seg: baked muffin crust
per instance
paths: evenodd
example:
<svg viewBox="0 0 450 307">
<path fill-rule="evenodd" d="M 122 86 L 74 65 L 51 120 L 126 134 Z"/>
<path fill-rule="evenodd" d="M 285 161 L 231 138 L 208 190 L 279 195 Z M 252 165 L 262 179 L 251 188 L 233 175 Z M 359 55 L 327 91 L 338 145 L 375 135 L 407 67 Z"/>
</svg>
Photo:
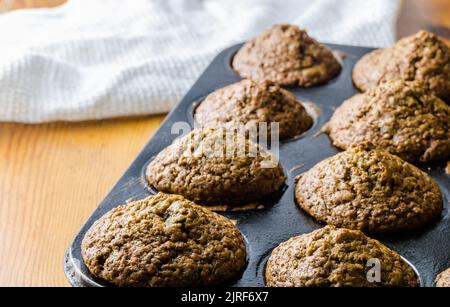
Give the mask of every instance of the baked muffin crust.
<svg viewBox="0 0 450 307">
<path fill-rule="evenodd" d="M 279 191 L 284 182 L 285 177 L 281 166 L 273 155 L 251 141 L 247 135 L 220 128 L 208 128 L 204 129 L 195 129 L 187 135 L 177 140 L 157 155 L 149 164 L 146 171 L 146 176 L 149 184 L 159 191 L 181 195 L 201 205 L 226 205 L 230 206 L 246 204 L 260 200 Z"/>
<path fill-rule="evenodd" d="M 294 95 L 271 82 L 259 82 L 247 79 L 222 88 L 208 95 L 204 101 L 196 108 L 195 119 L 197 123 L 204 127 L 231 126 L 239 124 L 256 124 L 266 122 L 268 128 L 267 135 L 270 136 L 270 123 L 275 122 L 279 122 L 279 139 L 286 139 L 302 134 L 312 126 L 313 121 L 304 108 Z"/>
<path fill-rule="evenodd" d="M 358 94 L 345 101 L 334 113 L 331 119 L 324 129 L 330 136 L 335 146 L 346 149 L 356 145 L 364 144 L 368 147 L 382 149 L 396 155 L 409 162 L 430 162 L 450 159 L 450 107 L 422 87 L 422 83 L 398 81 L 385 82 L 374 88 L 362 94 Z"/>
<path fill-rule="evenodd" d="M 274 26 L 257 37 L 246 43 L 237 53 L 234 57 L 232 65 L 239 75 L 245 78 L 257 80 L 267 80 L 272 81 L 281 85 L 294 85 L 304 87 L 308 87 L 323 83 L 335 77 L 341 71 L 341 66 L 338 61 L 329 49 L 308 36 L 306 32 L 293 25 L 283 24 Z"/>
<path fill-rule="evenodd" d="M 439 287 L 450 287 L 450 268 L 442 272 L 437 276 L 436 281 L 436 286 Z"/>
<path fill-rule="evenodd" d="M 353 71 L 353 80 L 356 87 L 362 91 L 365 91 L 376 86 L 382 82 L 399 79 L 410 81 L 421 81 L 431 90 L 433 94 L 450 104 L 450 48 L 434 34 L 426 31 L 420 31 L 417 33 L 399 40 L 393 47 L 380 49 L 370 53 L 361 58 L 356 64 Z"/>
<path fill-rule="evenodd" d="M 265 274 L 267 286 L 272 287 L 415 287 L 419 285 L 418 279 L 413 269 L 396 253 L 377 241 L 366 236 L 361 231 L 328 226 L 310 233 L 294 237 L 282 243 L 274 249 L 267 263 Z M 381 273 L 379 282 L 368 278 L 368 272 L 371 268 L 369 260 L 374 259 L 379 261 Z"/>
<path fill-rule="evenodd" d="M 361 230 L 367 232 L 387 232 L 402 231 L 417 228 L 431 222 L 439 217 L 442 210 L 443 201 L 439 187 L 430 176 L 416 167 L 387 152 L 376 150 L 368 150 L 360 146 L 338 154 L 319 163 L 301 176 L 297 183 L 295 193 L 296 199 L 300 207 L 319 221 L 335 226 Z"/>
<path fill-rule="evenodd" d="M 223 284 L 239 276 L 246 263 L 246 250 L 244 240 L 238 229 L 226 218 L 191 202 L 180 196 L 160 193 L 142 200 L 123 205 L 111 210 L 93 224 L 86 234 L 81 245 L 83 259 L 90 272 L 95 276 L 119 286 L 137 286 L 144 287 L 167 286 L 193 286 Z"/>
</svg>

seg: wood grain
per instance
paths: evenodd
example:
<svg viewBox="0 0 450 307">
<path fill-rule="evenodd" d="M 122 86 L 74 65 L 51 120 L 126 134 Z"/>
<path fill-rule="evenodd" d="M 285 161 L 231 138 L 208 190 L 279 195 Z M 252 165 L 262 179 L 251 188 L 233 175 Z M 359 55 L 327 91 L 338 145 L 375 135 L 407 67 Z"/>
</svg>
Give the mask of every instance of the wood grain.
<svg viewBox="0 0 450 307">
<path fill-rule="evenodd" d="M 399 16 L 397 27 L 398 33 L 398 37 L 403 37 L 414 33 L 422 29 L 432 31 L 444 38 L 448 41 L 450 38 L 450 0 L 403 0 L 403 6 Z"/>
<path fill-rule="evenodd" d="M 161 123 L 162 116 L 135 119 L 126 119 L 79 123 L 55 123 L 36 126 L 13 124 L 0 124 L 0 281 L 0 285 L 37 285 L 41 286 L 60 285 L 67 285 L 62 269 L 63 252 L 78 230 L 102 198 L 111 188 Z"/>
<path fill-rule="evenodd" d="M 0 12 L 2 12 L 14 10 L 24 8 L 33 8 L 50 7 L 54 7 L 62 4 L 66 2 L 66 0 L 0 0 Z"/>
<path fill-rule="evenodd" d="M 161 123 L 163 116 L 146 117 L 75 123 L 55 123 L 40 125 L 27 125 L 8 123 L 0 123 L 0 286 L 68 286 L 62 268 L 63 254 L 73 237 L 99 202 L 129 165 L 139 151 Z M 399 27 L 400 37 L 409 34 L 421 28 L 445 29 L 450 26 L 449 0 L 404 0 L 404 8 L 400 16 Z M 60 4 L 65 0 L 13 1 L 8 9 L 49 6 Z M 5 1 L 0 0 L 0 8 Z"/>
</svg>

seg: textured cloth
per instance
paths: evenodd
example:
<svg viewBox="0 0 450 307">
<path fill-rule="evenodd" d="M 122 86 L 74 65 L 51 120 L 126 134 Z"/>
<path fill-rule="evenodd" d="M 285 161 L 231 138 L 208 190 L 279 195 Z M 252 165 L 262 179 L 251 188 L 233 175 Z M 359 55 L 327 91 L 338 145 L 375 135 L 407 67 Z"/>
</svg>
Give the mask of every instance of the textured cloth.
<svg viewBox="0 0 450 307">
<path fill-rule="evenodd" d="M 82 120 L 167 112 L 180 99 L 212 59 L 220 50 L 256 35 L 275 23 L 286 22 L 296 24 L 305 29 L 314 37 L 323 42 L 370 46 L 385 46 L 392 43 L 395 37 L 395 21 L 400 4 L 400 0 L 244 0 L 73 0 L 58 8 L 20 10 L 0 15 L 0 121 L 39 122 L 58 120 Z"/>
</svg>

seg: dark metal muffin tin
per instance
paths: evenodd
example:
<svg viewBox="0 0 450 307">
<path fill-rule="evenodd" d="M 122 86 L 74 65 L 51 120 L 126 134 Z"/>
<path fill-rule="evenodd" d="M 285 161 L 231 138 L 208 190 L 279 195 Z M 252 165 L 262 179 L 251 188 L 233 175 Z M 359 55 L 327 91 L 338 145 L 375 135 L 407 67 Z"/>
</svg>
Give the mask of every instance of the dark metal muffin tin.
<svg viewBox="0 0 450 307">
<path fill-rule="evenodd" d="M 280 147 L 280 161 L 287 175 L 286 186 L 281 196 L 270 206 L 263 209 L 245 211 L 221 212 L 226 216 L 237 221 L 237 225 L 247 240 L 248 264 L 240 279 L 236 280 L 231 286 L 264 286 L 264 267 L 271 250 L 279 244 L 293 236 L 310 232 L 323 226 L 300 209 L 295 202 L 294 195 L 295 177 L 322 160 L 340 151 L 331 145 L 327 135 L 318 133 L 323 125 L 327 122 L 335 109 L 347 98 L 357 93 L 352 83 L 351 74 L 355 62 L 363 55 L 373 50 L 369 48 L 335 45 L 328 46 L 343 57 L 343 69 L 338 77 L 323 85 L 306 89 L 294 87 L 287 88 L 301 100 L 314 103 L 320 110 L 320 114 L 311 129 L 300 137 L 281 142 Z M 113 208 L 128 201 L 142 199 L 155 192 L 149 188 L 143 174 L 148 161 L 179 136 L 171 133 L 172 124 L 181 121 L 189 122 L 192 127 L 194 106 L 203 98 L 214 90 L 242 79 L 233 70 L 230 65 L 232 57 L 241 45 L 237 45 L 225 50 L 217 56 L 188 93 L 167 117 L 159 129 L 111 191 L 100 204 L 74 239 L 65 256 L 65 272 L 72 286 L 105 286 L 109 284 L 97 279 L 90 274 L 83 262 L 80 249 L 82 239 L 92 223 Z M 434 178 L 440 186 L 444 199 L 444 210 L 439 221 L 425 228 L 401 234 L 374 236 L 410 262 L 419 274 L 423 286 L 433 286 L 436 275 L 450 266 L 450 215 L 449 211 L 450 189 L 450 176 L 445 174 L 445 164 L 418 165 Z"/>
</svg>

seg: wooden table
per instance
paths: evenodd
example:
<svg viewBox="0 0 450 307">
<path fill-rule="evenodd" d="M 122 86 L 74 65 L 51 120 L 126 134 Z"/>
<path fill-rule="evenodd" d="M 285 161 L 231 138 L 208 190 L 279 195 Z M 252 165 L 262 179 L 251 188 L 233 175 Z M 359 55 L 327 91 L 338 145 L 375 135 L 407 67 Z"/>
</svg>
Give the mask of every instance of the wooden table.
<svg viewBox="0 0 450 307">
<path fill-rule="evenodd" d="M 39 125 L 29 125 L 10 123 L 0 123 L 0 286 L 68 286 L 62 267 L 64 252 L 75 234 L 100 201 L 130 164 L 135 156 L 159 126 L 164 117 L 163 115 L 137 118 L 117 119 L 76 123 L 54 123 Z M 409 34 L 421 28 L 433 29 L 443 35 L 447 35 L 450 27 L 450 0 L 405 0 L 398 27 L 400 37 Z M 12 5 L 3 5 L 9 0 L 0 0 L 0 9 L 7 10 L 25 7 L 48 6 L 58 5 L 65 0 L 35 0 L 9 1 Z"/>
</svg>

